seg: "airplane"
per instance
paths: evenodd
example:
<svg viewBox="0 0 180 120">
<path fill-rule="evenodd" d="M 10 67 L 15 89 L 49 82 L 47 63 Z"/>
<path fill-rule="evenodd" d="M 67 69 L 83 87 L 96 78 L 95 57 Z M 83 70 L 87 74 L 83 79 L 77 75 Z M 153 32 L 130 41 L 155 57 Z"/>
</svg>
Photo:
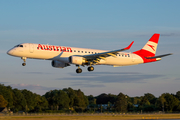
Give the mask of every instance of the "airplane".
<svg viewBox="0 0 180 120">
<path fill-rule="evenodd" d="M 58 68 L 62 68 L 70 66 L 72 64 L 76 65 L 78 68 L 76 69 L 76 73 L 81 73 L 82 71 L 83 70 L 79 67 L 82 66 L 88 66 L 88 71 L 93 71 L 94 69 L 93 65 L 110 65 L 116 67 L 125 66 L 136 65 L 140 64 L 153 62 L 160 61 L 162 57 L 169 56 L 167 55 L 172 55 L 172 53 L 161 55 L 155 56 L 160 34 L 156 33 L 149 39 L 149 40 L 142 49 L 136 51 L 131 53 L 132 52 L 123 52 L 121 51 L 129 50 L 134 42 L 134 41 L 127 47 L 121 49 L 109 51 L 105 50 L 89 49 L 84 48 L 70 47 L 55 45 L 50 45 L 30 43 L 25 43 L 19 44 L 15 46 L 7 52 L 7 54 L 12 56 L 19 57 L 25 62 L 21 64 L 24 66 L 26 65 L 26 59 L 28 58 L 35 59 L 52 60 L 51 64 L 52 64 L 53 67 Z"/>
</svg>

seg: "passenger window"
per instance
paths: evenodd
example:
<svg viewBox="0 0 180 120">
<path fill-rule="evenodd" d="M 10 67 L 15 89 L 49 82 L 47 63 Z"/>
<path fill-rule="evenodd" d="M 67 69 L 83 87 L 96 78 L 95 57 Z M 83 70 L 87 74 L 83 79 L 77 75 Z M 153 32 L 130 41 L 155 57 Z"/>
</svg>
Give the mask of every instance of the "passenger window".
<svg viewBox="0 0 180 120">
<path fill-rule="evenodd" d="M 83 54 L 83 51 L 82 52 Z"/>
<path fill-rule="evenodd" d="M 76 50 L 73 51 L 76 52 Z"/>
</svg>

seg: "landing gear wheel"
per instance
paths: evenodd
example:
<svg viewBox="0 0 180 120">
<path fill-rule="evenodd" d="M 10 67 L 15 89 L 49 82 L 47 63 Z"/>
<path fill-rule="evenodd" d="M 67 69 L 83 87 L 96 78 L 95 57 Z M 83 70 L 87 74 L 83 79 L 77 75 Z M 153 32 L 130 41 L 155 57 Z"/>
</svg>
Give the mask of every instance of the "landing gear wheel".
<svg viewBox="0 0 180 120">
<path fill-rule="evenodd" d="M 22 66 L 25 66 L 27 64 L 25 63 L 27 58 L 25 57 L 21 57 L 22 60 L 23 58 L 24 63 L 22 63 Z"/>
<path fill-rule="evenodd" d="M 79 67 L 77 70 L 76 68 L 76 73 L 81 73 L 82 71 L 81 67 L 80 69 Z"/>
<path fill-rule="evenodd" d="M 27 63 L 22 63 L 22 66 L 25 66 L 26 64 Z"/>
<path fill-rule="evenodd" d="M 94 70 L 94 68 L 95 67 L 91 66 L 87 68 L 89 69 L 88 70 L 89 72 Z"/>
</svg>

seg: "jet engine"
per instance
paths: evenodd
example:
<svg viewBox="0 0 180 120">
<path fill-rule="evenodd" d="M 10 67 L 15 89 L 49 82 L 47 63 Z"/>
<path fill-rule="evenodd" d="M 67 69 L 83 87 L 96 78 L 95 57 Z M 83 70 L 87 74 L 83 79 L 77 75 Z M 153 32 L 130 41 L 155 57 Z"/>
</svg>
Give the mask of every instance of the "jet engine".
<svg viewBox="0 0 180 120">
<path fill-rule="evenodd" d="M 70 56 L 69 58 L 69 62 L 72 64 L 81 65 L 86 62 L 85 58 L 77 56 Z"/>
<path fill-rule="evenodd" d="M 71 65 L 67 64 L 69 63 L 65 63 L 55 60 L 53 60 L 52 63 L 51 63 L 53 67 L 59 68 L 63 68 Z"/>
</svg>

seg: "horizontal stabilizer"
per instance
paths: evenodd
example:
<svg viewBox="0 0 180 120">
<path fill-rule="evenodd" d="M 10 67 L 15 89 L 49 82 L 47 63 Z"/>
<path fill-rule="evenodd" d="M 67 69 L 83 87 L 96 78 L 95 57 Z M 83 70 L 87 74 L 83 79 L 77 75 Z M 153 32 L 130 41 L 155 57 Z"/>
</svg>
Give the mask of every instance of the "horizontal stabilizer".
<svg viewBox="0 0 180 120">
<path fill-rule="evenodd" d="M 167 54 L 161 55 L 158 56 L 150 57 L 144 57 L 147 59 L 151 59 L 160 58 L 171 55 L 173 54 L 171 53 Z"/>
</svg>

